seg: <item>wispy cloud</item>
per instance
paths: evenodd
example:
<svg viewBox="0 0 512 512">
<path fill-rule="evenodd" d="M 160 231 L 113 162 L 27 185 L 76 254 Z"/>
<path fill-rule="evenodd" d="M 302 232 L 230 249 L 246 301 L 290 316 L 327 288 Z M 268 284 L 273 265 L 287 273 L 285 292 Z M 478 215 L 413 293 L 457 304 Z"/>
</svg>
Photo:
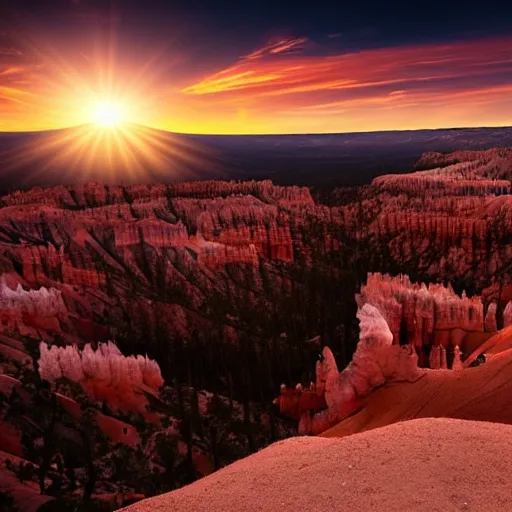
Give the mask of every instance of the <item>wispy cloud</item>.
<svg viewBox="0 0 512 512">
<path fill-rule="evenodd" d="M 22 74 L 25 71 L 23 67 L 17 66 L 11 66 L 2 68 L 0 65 L 0 78 L 9 76 Z"/>
<path fill-rule="evenodd" d="M 430 45 L 372 50 L 329 56 L 286 55 L 287 49 L 295 47 L 292 42 L 254 52 L 230 67 L 185 88 L 182 92 L 197 95 L 214 94 L 251 89 L 250 95 L 269 96 L 313 92 L 317 91 L 365 88 L 385 85 L 406 84 L 461 78 L 470 78 L 480 74 L 489 75 L 511 70 L 512 57 L 509 49 L 512 42 L 511 38 L 506 40 L 498 39 L 448 45 Z M 284 54 L 277 59 L 268 58 L 272 51 Z"/>
<path fill-rule="evenodd" d="M 350 110 L 379 107 L 399 109 L 412 106 L 423 105 L 432 100 L 432 93 L 427 91 L 410 92 L 403 90 L 396 90 L 385 94 L 367 96 L 337 101 L 295 107 L 281 112 L 282 114 L 303 116 L 308 115 L 335 116 L 342 112 L 346 113 Z M 437 98 L 437 106 L 451 104 L 455 101 L 462 99 L 470 100 L 472 103 L 485 101 L 492 102 L 498 96 L 508 95 L 512 94 L 512 84 L 510 85 L 484 87 L 462 91 L 456 91 L 444 92 L 442 96 Z"/>
<path fill-rule="evenodd" d="M 24 53 L 20 50 L 16 48 L 5 48 L 0 47 L 0 55 L 16 56 L 20 56 Z"/>
<path fill-rule="evenodd" d="M 365 131 L 373 129 L 398 129 L 445 126 L 510 124 L 512 117 L 512 37 L 457 42 L 449 44 L 435 44 L 384 48 L 325 55 L 312 55 L 305 52 L 295 53 L 287 51 L 284 43 L 275 47 L 277 54 L 271 54 L 269 46 L 254 52 L 227 67 L 189 85 L 180 91 L 180 103 L 194 105 L 193 111 L 223 121 L 209 124 L 209 131 L 225 129 L 224 133 L 287 133 L 325 131 Z M 239 114 L 243 110 L 243 121 Z"/>
<path fill-rule="evenodd" d="M 258 49 L 241 58 L 244 60 L 249 60 L 260 59 L 266 56 L 292 52 L 293 51 L 297 51 L 303 49 L 308 41 L 307 37 L 303 37 L 299 38 L 289 38 L 283 39 L 270 43 L 263 47 Z"/>
</svg>

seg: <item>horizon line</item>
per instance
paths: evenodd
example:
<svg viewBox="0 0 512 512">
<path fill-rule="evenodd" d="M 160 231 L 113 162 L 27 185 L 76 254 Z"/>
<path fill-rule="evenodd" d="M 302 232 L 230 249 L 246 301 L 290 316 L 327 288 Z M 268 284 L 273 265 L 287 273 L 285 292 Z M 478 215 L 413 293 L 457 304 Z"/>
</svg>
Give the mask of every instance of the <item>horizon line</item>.
<svg viewBox="0 0 512 512">
<path fill-rule="evenodd" d="M 137 125 L 152 130 L 159 131 L 175 135 L 195 136 L 234 137 L 242 136 L 249 137 L 268 137 L 291 136 L 337 135 L 373 134 L 382 133 L 401 133 L 450 130 L 471 130 L 494 129 L 503 129 L 512 128 L 512 124 L 502 125 L 472 126 L 451 126 L 432 128 L 395 129 L 381 130 L 354 131 L 344 132 L 306 132 L 284 133 L 211 133 L 185 132 L 173 131 L 132 122 L 125 122 L 124 125 Z M 24 131 L 20 130 L 12 131 L 4 131 L 0 130 L 0 136 L 5 135 L 40 134 L 70 130 L 86 126 L 93 123 L 82 123 L 84 124 L 73 125 L 66 127 Z"/>
</svg>

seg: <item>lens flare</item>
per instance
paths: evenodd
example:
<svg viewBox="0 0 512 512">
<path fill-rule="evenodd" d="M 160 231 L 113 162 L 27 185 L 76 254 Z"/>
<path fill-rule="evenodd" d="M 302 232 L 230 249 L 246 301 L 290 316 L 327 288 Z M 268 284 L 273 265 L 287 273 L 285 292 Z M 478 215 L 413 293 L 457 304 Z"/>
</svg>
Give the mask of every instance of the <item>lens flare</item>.
<svg viewBox="0 0 512 512">
<path fill-rule="evenodd" d="M 28 56 L 45 69 L 45 73 L 37 76 L 37 94 L 27 94 L 19 100 L 27 110 L 38 112 L 37 118 L 41 120 L 34 131 L 16 136 L 15 143 L 0 147 L 1 177 L 0 183 L 22 183 L 24 187 L 39 185 L 71 184 L 93 180 L 109 183 L 129 183 L 166 182 L 198 179 L 200 172 L 206 167 L 220 174 L 223 165 L 219 158 L 209 147 L 201 145 L 193 138 L 158 130 L 148 126 L 153 116 L 162 114 L 161 104 L 169 98 L 168 88 L 160 86 L 161 74 L 160 58 L 169 66 L 167 46 L 143 61 L 127 59 L 118 51 L 117 32 L 113 28 L 108 40 L 94 37 L 90 46 L 85 46 L 78 60 L 73 51 L 64 48 L 62 53 L 55 50 L 43 37 L 25 31 L 18 35 Z M 39 95 L 49 99 L 38 111 L 36 101 Z M 54 131 L 53 126 L 63 126 Z M 0 114 L 0 127 L 3 121 Z"/>
<path fill-rule="evenodd" d="M 113 127 L 117 125 L 123 121 L 123 112 L 119 105 L 109 101 L 100 103 L 96 108 L 94 114 L 94 121 L 101 126 L 106 127 Z"/>
</svg>

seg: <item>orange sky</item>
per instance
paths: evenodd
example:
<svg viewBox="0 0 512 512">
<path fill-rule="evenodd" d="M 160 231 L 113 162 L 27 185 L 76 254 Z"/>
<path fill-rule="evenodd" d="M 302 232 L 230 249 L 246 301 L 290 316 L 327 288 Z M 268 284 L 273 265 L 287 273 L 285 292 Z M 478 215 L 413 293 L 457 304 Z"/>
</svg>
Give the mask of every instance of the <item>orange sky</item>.
<svg viewBox="0 0 512 512">
<path fill-rule="evenodd" d="M 222 66 L 213 63 L 208 73 L 189 71 L 185 73 L 160 72 L 163 56 L 147 58 L 143 65 L 139 59 L 131 68 L 117 58 L 118 54 L 97 49 L 89 54 L 63 55 L 57 49 L 33 44 L 10 47 L 0 45 L 0 131 L 23 131 L 59 128 L 89 122 L 96 103 L 110 96 L 113 101 L 122 103 L 129 120 L 154 127 L 179 132 L 228 134 L 341 132 L 475 126 L 503 126 L 512 124 L 512 38 L 498 38 L 440 44 L 395 47 L 341 54 L 315 54 L 313 43 L 304 37 L 278 40 Z M 165 55 L 166 66 L 173 57 Z"/>
</svg>

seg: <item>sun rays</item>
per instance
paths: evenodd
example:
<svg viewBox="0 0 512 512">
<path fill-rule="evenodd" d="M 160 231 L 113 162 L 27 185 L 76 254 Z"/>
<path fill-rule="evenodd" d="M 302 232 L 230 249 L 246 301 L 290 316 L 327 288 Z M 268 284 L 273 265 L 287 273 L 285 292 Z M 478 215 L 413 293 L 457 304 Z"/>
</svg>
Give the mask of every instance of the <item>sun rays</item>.
<svg viewBox="0 0 512 512">
<path fill-rule="evenodd" d="M 13 143 L 0 150 L 4 181 L 15 175 L 18 182 L 45 184 L 61 183 L 66 184 L 95 180 L 111 183 L 127 183 L 146 182 L 157 179 L 164 181 L 195 179 L 197 170 L 206 167 L 215 169 L 214 155 L 193 143 L 192 139 L 148 127 L 155 115 L 162 116 L 162 106 L 169 103 L 169 87 L 160 74 L 168 72 L 173 60 L 162 48 L 153 48 L 154 53 L 135 59 L 127 49 L 125 40 L 121 52 L 116 25 L 112 23 L 107 30 L 97 34 L 79 47 L 71 45 L 55 47 L 49 36 L 22 30 L 16 37 L 22 57 L 31 61 L 30 70 L 26 70 L 22 78 L 30 87 L 30 95 L 26 94 L 14 113 L 19 120 L 27 119 L 26 129 L 34 132 L 14 136 Z M 59 125 L 64 129 L 51 130 Z"/>
<path fill-rule="evenodd" d="M 165 41 L 157 42 L 141 51 L 120 29 L 118 8 L 112 7 L 111 11 L 103 13 L 100 26 L 91 21 L 94 29 L 84 37 L 78 38 L 71 34 L 65 43 L 51 31 L 30 29 L 21 19 L 16 21 L 17 30 L 5 29 L 10 45 L 17 50 L 6 66 L 0 56 L 0 131 L 30 131 L 51 130 L 95 123 L 100 127 L 114 127 L 122 123 L 135 123 L 148 126 L 159 126 L 155 119 L 161 119 L 164 105 L 171 104 L 168 93 L 172 87 L 168 80 L 178 55 L 168 55 L 169 43 Z M 0 23 L 0 36 L 5 25 Z M 2 116 L 3 108 L 10 116 Z"/>
<path fill-rule="evenodd" d="M 198 179 L 197 171 L 205 167 L 214 172 L 216 167 L 215 156 L 209 151 L 192 142 L 186 137 L 156 130 L 129 122 L 124 122 L 113 125 L 107 125 L 92 123 L 69 129 L 22 135 L 20 140 L 10 149 L 0 153 L 4 171 L 4 177 L 8 180 L 9 173 L 16 174 L 17 181 L 21 178 L 27 187 L 34 183 L 45 185 L 60 183 L 65 185 L 93 180 L 108 183 L 145 183 L 156 180 L 164 182 Z"/>
</svg>

